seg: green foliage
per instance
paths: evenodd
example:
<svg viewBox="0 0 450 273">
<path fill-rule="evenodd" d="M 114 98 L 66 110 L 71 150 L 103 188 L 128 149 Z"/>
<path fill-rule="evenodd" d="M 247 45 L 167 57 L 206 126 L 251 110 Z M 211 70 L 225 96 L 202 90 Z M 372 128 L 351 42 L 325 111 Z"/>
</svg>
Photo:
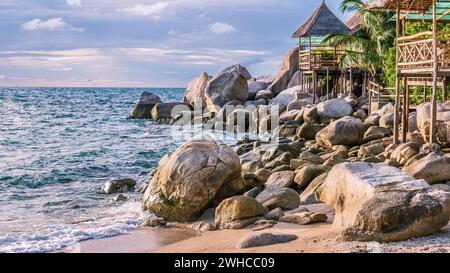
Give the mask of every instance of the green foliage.
<svg viewBox="0 0 450 273">
<path fill-rule="evenodd" d="M 395 87 L 396 79 L 396 48 L 395 44 L 389 49 L 388 53 L 385 58 L 385 64 L 383 78 L 384 82 L 386 82 L 389 87 Z"/>
</svg>

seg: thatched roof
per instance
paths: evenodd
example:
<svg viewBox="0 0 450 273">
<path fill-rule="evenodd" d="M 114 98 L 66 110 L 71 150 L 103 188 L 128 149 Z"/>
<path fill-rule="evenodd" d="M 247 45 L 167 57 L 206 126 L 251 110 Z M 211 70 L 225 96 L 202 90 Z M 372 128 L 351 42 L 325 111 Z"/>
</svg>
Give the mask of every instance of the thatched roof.
<svg viewBox="0 0 450 273">
<path fill-rule="evenodd" d="M 384 10 L 393 10 L 395 11 L 399 6 L 401 10 L 405 10 L 421 12 L 427 11 L 432 5 L 434 0 L 380 0 L 373 0 L 367 5 L 367 9 Z"/>
<path fill-rule="evenodd" d="M 348 34 L 350 31 L 346 25 L 335 15 L 331 12 L 327 6 L 324 1 L 320 6 L 306 22 L 306 23 L 299 28 L 293 35 L 292 38 L 297 38 L 311 36 L 324 36 L 330 34 Z"/>
<path fill-rule="evenodd" d="M 362 17 L 361 13 L 357 12 L 345 23 L 346 25 L 350 30 L 350 34 L 353 34 L 357 32 L 361 29 L 361 17 Z"/>
</svg>

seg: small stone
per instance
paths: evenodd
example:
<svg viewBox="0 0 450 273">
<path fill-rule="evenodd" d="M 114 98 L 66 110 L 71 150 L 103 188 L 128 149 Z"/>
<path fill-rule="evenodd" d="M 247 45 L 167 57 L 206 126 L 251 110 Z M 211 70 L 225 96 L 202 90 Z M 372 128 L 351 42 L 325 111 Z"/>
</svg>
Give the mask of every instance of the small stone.
<svg viewBox="0 0 450 273">
<path fill-rule="evenodd" d="M 280 218 L 280 221 L 283 222 L 292 223 L 302 225 L 307 225 L 315 223 L 324 222 L 328 221 L 328 217 L 324 214 L 320 213 L 302 212 L 303 213 L 289 214 L 288 214 Z"/>
<path fill-rule="evenodd" d="M 114 180 L 112 180 L 105 183 L 102 187 L 102 191 L 108 194 L 120 193 L 133 191 L 136 184 L 136 181 L 132 179 L 128 178 L 124 179 Z"/>
<path fill-rule="evenodd" d="M 154 216 L 152 216 L 141 222 L 140 226 L 143 227 L 155 227 L 164 226 L 167 224 L 166 220 L 165 220 L 162 218 Z"/>
<path fill-rule="evenodd" d="M 250 197 L 252 198 L 256 198 L 261 191 L 258 187 L 255 187 L 253 188 L 245 193 L 244 192 L 244 196 Z"/>
<path fill-rule="evenodd" d="M 209 223 L 204 221 L 199 221 L 201 222 L 198 222 L 188 225 L 187 228 L 198 231 L 199 232 L 213 231 L 216 230 L 216 226 L 213 225 Z"/>
<path fill-rule="evenodd" d="M 290 187 L 294 185 L 294 181 L 295 173 L 292 171 L 279 171 L 281 172 L 276 172 L 271 175 L 265 184 L 267 188 L 268 187 L 274 188 L 275 187 Z"/>
<path fill-rule="evenodd" d="M 128 197 L 123 194 L 119 194 L 117 195 L 112 199 L 116 202 L 120 202 L 128 200 Z"/>
<path fill-rule="evenodd" d="M 275 208 L 265 215 L 264 218 L 268 220 L 273 220 L 278 221 L 280 217 L 284 216 L 284 213 L 282 209 L 280 208 Z"/>
<path fill-rule="evenodd" d="M 240 242 L 237 244 L 236 248 L 240 249 L 257 247 L 270 245 L 277 244 L 286 243 L 297 239 L 298 237 L 295 235 L 280 233 L 254 233 L 249 235 Z"/>
</svg>

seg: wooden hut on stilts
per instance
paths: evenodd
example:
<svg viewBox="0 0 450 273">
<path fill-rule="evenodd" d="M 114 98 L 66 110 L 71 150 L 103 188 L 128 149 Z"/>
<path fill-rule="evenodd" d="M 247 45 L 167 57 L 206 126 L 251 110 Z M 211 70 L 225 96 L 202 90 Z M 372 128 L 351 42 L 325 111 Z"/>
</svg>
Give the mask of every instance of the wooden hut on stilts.
<svg viewBox="0 0 450 273">
<path fill-rule="evenodd" d="M 397 40 L 396 47 L 396 80 L 395 95 L 394 128 L 394 144 L 399 143 L 400 120 L 400 111 L 402 115 L 401 121 L 402 125 L 402 141 L 406 143 L 406 137 L 408 130 L 408 123 L 410 107 L 409 102 L 410 95 L 409 88 L 410 84 L 423 84 L 427 87 L 427 83 L 431 83 L 432 91 L 431 100 L 430 143 L 436 143 L 436 127 L 438 88 L 439 81 L 442 85 L 443 101 L 447 100 L 447 85 L 450 75 L 450 33 L 445 33 L 438 31 L 438 23 L 446 23 L 450 22 L 450 0 L 378 0 L 370 2 L 367 8 L 372 9 L 391 11 L 395 11 L 396 31 Z M 410 21 L 430 22 L 432 26 L 432 30 L 427 32 L 420 33 L 406 37 L 405 24 Z M 402 103 L 403 109 L 399 111 Z M 426 97 L 426 88 L 425 89 L 425 99 Z"/>
<path fill-rule="evenodd" d="M 293 38 L 299 38 L 299 50 L 301 81 L 302 86 L 306 86 L 309 93 L 312 89 L 314 104 L 318 93 L 318 84 L 320 79 L 326 77 L 325 84 L 327 98 L 330 98 L 330 82 L 334 89 L 337 96 L 336 91 L 339 87 L 339 78 L 341 78 L 341 70 L 339 66 L 339 61 L 344 52 L 342 49 L 326 47 L 322 46 L 322 41 L 330 34 L 346 34 L 350 33 L 349 28 L 337 17 L 329 9 L 323 0 L 321 5 L 305 23 L 293 34 Z"/>
</svg>

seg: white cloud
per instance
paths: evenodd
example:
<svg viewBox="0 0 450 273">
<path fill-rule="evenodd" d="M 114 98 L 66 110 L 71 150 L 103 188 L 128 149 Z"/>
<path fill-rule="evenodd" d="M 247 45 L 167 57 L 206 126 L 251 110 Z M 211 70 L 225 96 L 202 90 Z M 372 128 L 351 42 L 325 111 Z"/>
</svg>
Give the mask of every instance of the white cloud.
<svg viewBox="0 0 450 273">
<path fill-rule="evenodd" d="M 216 23 L 210 25 L 209 28 L 210 31 L 216 34 L 225 34 L 230 33 L 236 31 L 235 27 L 229 24 L 225 23 L 216 22 Z"/>
<path fill-rule="evenodd" d="M 51 18 L 47 20 L 38 19 L 34 19 L 23 24 L 22 24 L 21 28 L 26 31 L 43 30 L 51 31 L 68 30 L 76 32 L 80 32 L 84 31 L 84 28 L 80 28 L 74 27 L 69 24 L 68 24 L 60 17 L 56 17 L 58 18 Z"/>
<path fill-rule="evenodd" d="M 70 6 L 80 6 L 82 5 L 81 0 L 66 0 L 66 3 Z"/>
<path fill-rule="evenodd" d="M 169 4 L 168 2 L 156 2 L 158 3 L 150 4 L 138 4 L 119 10 L 125 13 L 134 15 L 145 16 L 149 16 L 157 20 L 161 18 L 163 12 L 168 8 Z"/>
</svg>

